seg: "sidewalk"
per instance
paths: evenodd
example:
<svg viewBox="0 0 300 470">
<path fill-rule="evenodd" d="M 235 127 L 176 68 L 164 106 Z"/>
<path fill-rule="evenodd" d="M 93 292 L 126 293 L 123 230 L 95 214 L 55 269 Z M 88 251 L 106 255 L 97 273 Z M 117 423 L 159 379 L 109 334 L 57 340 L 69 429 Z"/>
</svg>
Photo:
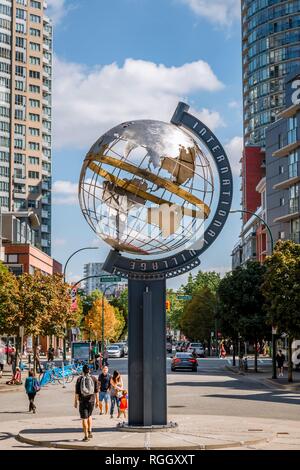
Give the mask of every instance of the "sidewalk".
<svg viewBox="0 0 300 470">
<path fill-rule="evenodd" d="M 169 431 L 141 432 L 135 432 L 121 431 L 116 428 L 117 419 L 112 420 L 105 416 L 95 415 L 94 420 L 93 439 L 86 443 L 82 441 L 81 419 L 73 417 L 67 417 L 40 419 L 33 417 L 31 421 L 15 422 L 10 435 L 6 434 L 7 423 L 0 423 L 0 449 L 17 448 L 18 444 L 16 440 L 30 448 L 49 449 L 126 450 L 203 450 L 234 449 L 238 450 L 249 449 L 266 449 L 270 450 L 281 449 L 300 450 L 300 423 L 288 421 L 252 418 L 215 416 L 169 416 L 170 420 L 178 423 L 178 427 Z"/>
<path fill-rule="evenodd" d="M 287 391 L 296 392 L 300 392 L 300 371 L 293 371 L 293 382 L 291 383 L 288 382 L 288 373 L 286 368 L 284 372 L 284 377 L 277 377 L 277 379 L 272 379 L 272 368 L 268 367 L 258 368 L 257 374 L 252 368 L 246 372 L 243 372 L 239 370 L 238 366 L 234 366 L 227 364 L 224 365 L 224 369 L 234 373 L 245 377 L 256 382 L 264 383 L 264 385 L 270 388 L 279 389 Z"/>
</svg>

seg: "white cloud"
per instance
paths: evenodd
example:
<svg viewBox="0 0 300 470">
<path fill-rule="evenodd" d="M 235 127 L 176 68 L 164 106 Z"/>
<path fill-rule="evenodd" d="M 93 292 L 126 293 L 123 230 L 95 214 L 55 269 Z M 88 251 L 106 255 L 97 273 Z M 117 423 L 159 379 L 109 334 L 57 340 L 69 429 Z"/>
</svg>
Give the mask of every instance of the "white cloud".
<svg viewBox="0 0 300 470">
<path fill-rule="evenodd" d="M 229 160 L 231 164 L 232 170 L 234 176 L 239 176 L 240 172 L 241 166 L 240 160 L 242 156 L 243 146 L 243 138 L 239 136 L 235 136 L 225 145 L 225 149 L 227 153 Z"/>
<path fill-rule="evenodd" d="M 242 103 L 238 101 L 232 101 L 228 103 L 228 107 L 231 109 L 236 109 L 240 110 L 242 106 Z"/>
<path fill-rule="evenodd" d="M 62 61 L 56 58 L 55 67 L 53 107 L 54 119 L 54 145 L 58 148 L 83 148 L 88 149 L 91 145 L 100 135 L 111 127 L 127 120 L 149 118 L 169 121 L 179 100 L 186 100 L 188 94 L 204 91 L 212 92 L 222 89 L 223 86 L 214 73 L 208 63 L 200 60 L 196 62 L 185 64 L 179 67 L 169 67 L 141 60 L 127 59 L 122 67 L 115 63 L 90 69 L 82 65 Z M 200 118 L 213 129 L 222 124 L 222 120 L 218 112 L 205 109 L 196 111 Z"/>
<path fill-rule="evenodd" d="M 53 197 L 53 203 L 57 205 L 72 205 L 78 202 L 78 183 L 73 183 L 69 181 L 56 181 L 53 185 L 52 191 Z"/>
<path fill-rule="evenodd" d="M 195 14 L 208 20 L 211 22 L 220 26 L 228 26 L 232 25 L 232 23 L 240 18 L 241 6 L 240 0 L 180 0 L 189 6 Z"/>
<path fill-rule="evenodd" d="M 47 14 L 52 20 L 54 24 L 58 24 L 66 14 L 68 10 L 68 8 L 66 5 L 65 0 L 47 0 L 48 9 L 47 10 Z"/>
</svg>

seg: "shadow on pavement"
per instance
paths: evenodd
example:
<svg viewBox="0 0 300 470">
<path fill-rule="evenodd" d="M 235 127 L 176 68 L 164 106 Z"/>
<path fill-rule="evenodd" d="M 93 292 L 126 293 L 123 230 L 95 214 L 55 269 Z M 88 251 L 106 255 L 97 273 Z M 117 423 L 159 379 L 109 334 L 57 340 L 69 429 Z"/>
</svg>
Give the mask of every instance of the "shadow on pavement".
<svg viewBox="0 0 300 470">
<path fill-rule="evenodd" d="M 78 433 L 82 434 L 83 432 L 81 427 L 77 427 L 79 428 L 63 428 L 41 429 L 25 429 L 20 431 L 19 434 L 25 435 L 26 434 L 67 434 Z M 115 431 L 118 432 L 116 428 L 114 427 L 104 427 L 100 428 L 96 427 L 93 427 L 93 433 L 98 433 L 113 432 Z"/>
</svg>

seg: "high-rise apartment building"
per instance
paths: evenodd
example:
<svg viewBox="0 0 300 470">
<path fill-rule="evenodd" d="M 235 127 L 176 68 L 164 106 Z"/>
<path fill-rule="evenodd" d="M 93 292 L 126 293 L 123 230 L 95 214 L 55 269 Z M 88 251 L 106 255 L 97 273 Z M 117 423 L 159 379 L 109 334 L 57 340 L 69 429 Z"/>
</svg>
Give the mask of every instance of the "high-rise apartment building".
<svg viewBox="0 0 300 470">
<path fill-rule="evenodd" d="M 51 254 L 51 100 L 52 78 L 52 24 L 45 14 L 47 6 L 45 0 L 0 0 L 0 205 L 2 213 L 18 214 L 19 230 L 23 230 L 22 219 L 26 218 L 26 214 L 35 217 L 29 242 L 40 248 L 49 255 Z"/>
<path fill-rule="evenodd" d="M 99 277 L 104 276 L 111 275 L 103 270 L 103 263 L 89 263 L 84 265 L 84 277 L 91 277 L 85 281 L 85 285 L 84 289 L 86 294 L 89 295 L 96 290 L 99 290 L 103 292 L 107 284 L 103 283 Z M 110 291 L 111 294 L 118 297 L 124 290 L 127 286 L 127 282 L 125 280 L 120 282 L 115 283 L 111 286 Z"/>
<path fill-rule="evenodd" d="M 284 108 L 284 98 L 285 76 L 291 72 L 300 68 L 300 0 L 242 0 L 242 42 L 243 76 L 244 124 L 244 134 L 245 144 L 265 146 L 265 128 L 275 121 L 277 114 Z"/>
</svg>

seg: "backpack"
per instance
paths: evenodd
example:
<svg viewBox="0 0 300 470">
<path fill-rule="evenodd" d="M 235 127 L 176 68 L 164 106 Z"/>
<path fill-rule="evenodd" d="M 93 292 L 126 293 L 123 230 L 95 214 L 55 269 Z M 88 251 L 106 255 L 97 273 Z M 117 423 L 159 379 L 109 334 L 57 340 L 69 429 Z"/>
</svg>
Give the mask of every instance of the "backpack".
<svg viewBox="0 0 300 470">
<path fill-rule="evenodd" d="M 39 381 L 36 379 L 35 379 L 33 384 L 33 388 L 35 392 L 36 392 L 40 391 L 41 387 Z"/>
<path fill-rule="evenodd" d="M 95 392 L 95 387 L 94 382 L 91 376 L 89 375 L 82 377 L 80 385 L 80 390 L 81 394 L 83 397 L 87 397 L 93 395 Z"/>
</svg>

